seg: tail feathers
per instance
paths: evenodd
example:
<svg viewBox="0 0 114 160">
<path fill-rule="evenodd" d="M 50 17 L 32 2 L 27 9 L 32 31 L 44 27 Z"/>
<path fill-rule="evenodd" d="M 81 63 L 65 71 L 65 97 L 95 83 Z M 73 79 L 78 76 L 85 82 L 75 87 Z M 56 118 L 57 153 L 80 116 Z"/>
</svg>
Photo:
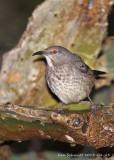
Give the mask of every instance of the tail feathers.
<svg viewBox="0 0 114 160">
<path fill-rule="evenodd" d="M 103 71 L 93 70 L 94 75 L 96 75 L 97 76 L 98 75 L 105 74 L 107 73 Z"/>
</svg>

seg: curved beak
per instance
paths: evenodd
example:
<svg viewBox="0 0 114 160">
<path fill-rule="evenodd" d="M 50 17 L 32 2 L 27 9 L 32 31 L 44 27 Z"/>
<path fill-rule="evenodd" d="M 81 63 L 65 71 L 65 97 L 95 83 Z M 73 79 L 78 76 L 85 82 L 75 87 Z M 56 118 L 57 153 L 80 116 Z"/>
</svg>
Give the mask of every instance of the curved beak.
<svg viewBox="0 0 114 160">
<path fill-rule="evenodd" d="M 32 56 L 39 55 L 43 55 L 44 53 L 44 51 L 37 51 L 39 52 L 35 52 Z"/>
</svg>

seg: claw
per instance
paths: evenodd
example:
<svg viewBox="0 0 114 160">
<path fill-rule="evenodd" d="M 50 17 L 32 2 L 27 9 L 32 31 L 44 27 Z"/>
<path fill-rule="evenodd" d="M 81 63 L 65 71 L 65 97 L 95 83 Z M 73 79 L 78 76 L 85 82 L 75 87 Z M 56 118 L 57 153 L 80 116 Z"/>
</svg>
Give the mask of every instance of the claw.
<svg viewBox="0 0 114 160">
<path fill-rule="evenodd" d="M 63 104 L 63 102 L 61 102 L 59 107 L 57 111 L 59 113 L 64 113 L 64 109 L 62 108 Z"/>
</svg>

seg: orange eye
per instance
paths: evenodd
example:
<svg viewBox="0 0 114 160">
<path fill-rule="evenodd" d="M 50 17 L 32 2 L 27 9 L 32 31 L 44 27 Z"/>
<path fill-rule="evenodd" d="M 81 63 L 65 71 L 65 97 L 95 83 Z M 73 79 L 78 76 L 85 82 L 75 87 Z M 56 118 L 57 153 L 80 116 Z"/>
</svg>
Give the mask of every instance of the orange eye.
<svg viewBox="0 0 114 160">
<path fill-rule="evenodd" d="M 58 52 L 55 50 L 54 49 L 53 54 L 56 54 Z"/>
</svg>

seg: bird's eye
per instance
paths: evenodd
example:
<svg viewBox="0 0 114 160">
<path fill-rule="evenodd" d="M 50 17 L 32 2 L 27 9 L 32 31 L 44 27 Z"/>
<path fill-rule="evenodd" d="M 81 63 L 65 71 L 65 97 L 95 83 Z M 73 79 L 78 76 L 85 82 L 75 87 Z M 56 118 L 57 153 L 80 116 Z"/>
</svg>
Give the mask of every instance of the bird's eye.
<svg viewBox="0 0 114 160">
<path fill-rule="evenodd" d="M 55 50 L 53 50 L 53 54 L 56 54 L 58 52 Z"/>
</svg>

